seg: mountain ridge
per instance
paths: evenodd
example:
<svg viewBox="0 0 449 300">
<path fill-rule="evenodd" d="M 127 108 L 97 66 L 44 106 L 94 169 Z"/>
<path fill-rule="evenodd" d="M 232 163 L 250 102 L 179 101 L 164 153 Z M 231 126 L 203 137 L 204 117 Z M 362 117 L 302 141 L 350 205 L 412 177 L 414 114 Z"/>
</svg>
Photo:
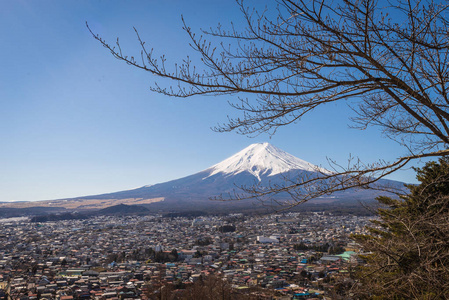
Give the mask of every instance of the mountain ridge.
<svg viewBox="0 0 449 300">
<path fill-rule="evenodd" d="M 246 186 L 260 185 L 265 186 L 285 184 L 285 178 L 298 178 L 311 177 L 331 173 L 330 171 L 298 158 L 268 143 L 258 143 L 250 145 L 242 150 L 218 163 L 204 170 L 194 174 L 165 182 L 146 186 L 130 190 L 77 198 L 81 199 L 88 199 L 155 198 L 159 197 L 165 199 L 147 206 L 159 209 L 173 209 L 188 208 L 192 206 L 209 206 L 218 208 L 232 205 L 236 207 L 247 205 L 254 205 L 254 201 L 210 201 L 211 198 L 229 194 L 242 193 L 239 187 Z M 355 204 L 359 202 L 374 201 L 375 197 L 386 193 L 363 189 L 350 189 L 310 201 L 310 203 L 351 203 Z M 401 182 L 383 179 L 382 182 L 400 189 L 405 185 Z M 291 200 L 288 193 L 276 195 L 276 200 Z"/>
<path fill-rule="evenodd" d="M 66 207 L 70 204 L 72 209 L 94 209 L 100 205 L 104 208 L 105 204 L 117 205 L 121 203 L 139 205 L 143 204 L 148 208 L 156 210 L 188 210 L 193 208 L 207 207 L 211 209 L 238 208 L 245 206 L 254 206 L 254 201 L 209 201 L 212 198 L 235 193 L 242 193 L 239 187 L 257 185 L 267 187 L 284 185 L 286 178 L 296 179 L 332 173 L 331 172 L 294 156 L 268 143 L 255 143 L 218 163 L 206 169 L 188 176 L 156 184 L 148 185 L 133 189 L 109 193 L 49 201 L 47 203 L 61 207 Z M 319 198 L 308 203 L 337 203 L 355 204 L 359 201 L 372 201 L 382 193 L 364 189 L 352 189 Z M 288 193 L 276 194 L 276 200 L 285 201 L 291 200 Z M 399 188 L 403 188 L 404 183 L 388 180 L 381 181 Z M 35 206 L 42 202 L 32 202 Z"/>
</svg>

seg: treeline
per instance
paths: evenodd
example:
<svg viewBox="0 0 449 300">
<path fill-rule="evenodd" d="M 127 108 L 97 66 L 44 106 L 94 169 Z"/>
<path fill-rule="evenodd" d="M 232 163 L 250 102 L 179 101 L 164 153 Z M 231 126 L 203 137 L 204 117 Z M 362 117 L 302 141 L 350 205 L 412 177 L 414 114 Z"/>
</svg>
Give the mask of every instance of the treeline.
<svg viewBox="0 0 449 300">
<path fill-rule="evenodd" d="M 37 207 L 21 208 L 17 208 L 1 207 L 0 210 L 0 218 L 4 218 L 19 217 L 34 215 L 45 215 L 51 212 L 55 213 L 57 212 L 61 212 L 61 210 L 65 210 L 58 207 Z"/>
<path fill-rule="evenodd" d="M 334 215 L 339 215 L 344 216 L 348 215 L 361 216 L 374 216 L 373 210 L 369 208 L 369 206 L 377 203 L 373 201 L 366 204 L 369 205 L 366 207 L 358 203 L 353 204 L 349 205 L 340 203 L 330 204 L 311 204 L 305 203 L 304 205 L 300 205 L 291 210 L 293 211 L 310 213 L 311 212 L 319 212 L 330 213 Z"/>
<path fill-rule="evenodd" d="M 223 233 L 231 232 L 235 232 L 236 228 L 235 226 L 231 225 L 223 225 L 218 228 L 218 232 L 219 231 Z"/>
<path fill-rule="evenodd" d="M 109 254 L 106 260 L 107 263 L 111 263 L 113 262 L 118 263 L 122 263 L 130 260 L 143 261 L 149 261 L 161 263 L 174 262 L 178 260 L 178 251 L 175 249 L 169 252 L 160 251 L 156 251 L 152 248 L 143 248 L 141 249 L 136 249 L 130 252 L 125 252 L 125 251 L 113 253 Z"/>
<path fill-rule="evenodd" d="M 231 283 L 219 276 L 215 275 L 201 275 L 198 279 L 192 283 L 187 283 L 177 280 L 172 283 L 163 282 L 161 278 L 149 285 L 145 292 L 146 298 L 150 300 L 170 299 L 187 300 L 223 299 L 232 300 L 242 299 L 249 300 L 271 299 L 275 296 L 275 291 L 261 288 L 262 287 L 251 287 L 244 289 L 237 289 L 233 287 Z"/>
<path fill-rule="evenodd" d="M 45 215 L 35 216 L 30 219 L 30 222 L 47 222 L 51 221 L 72 220 L 83 220 L 88 218 L 88 216 L 82 214 L 76 213 L 64 213 L 60 214 L 53 214 Z"/>
<path fill-rule="evenodd" d="M 205 216 L 209 215 L 209 213 L 204 211 L 184 211 L 182 212 L 172 212 L 164 214 L 163 217 L 168 218 L 175 218 L 179 217 L 192 218 L 198 217 Z"/>
</svg>

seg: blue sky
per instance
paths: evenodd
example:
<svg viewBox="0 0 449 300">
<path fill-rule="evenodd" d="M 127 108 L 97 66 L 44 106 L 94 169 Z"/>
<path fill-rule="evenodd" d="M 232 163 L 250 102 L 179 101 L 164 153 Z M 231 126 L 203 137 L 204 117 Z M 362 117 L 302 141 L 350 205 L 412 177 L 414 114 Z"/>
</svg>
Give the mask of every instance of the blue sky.
<svg viewBox="0 0 449 300">
<path fill-rule="evenodd" d="M 373 129 L 358 131 L 348 127 L 351 110 L 345 105 L 331 104 L 315 111 L 296 124 L 283 128 L 274 136 L 262 135 L 252 138 L 231 133 L 216 133 L 209 128 L 238 113 L 227 105 L 228 96 L 181 99 L 171 98 L 149 92 L 149 87 L 156 79 L 141 70 L 132 68 L 113 58 L 90 34 L 85 25 L 86 20 L 92 29 L 112 43 L 119 36 L 123 48 L 131 53 L 138 51 L 133 25 L 138 29 L 143 39 L 159 54 L 165 54 L 173 61 L 180 60 L 191 51 L 186 34 L 182 30 L 181 13 L 192 28 L 196 29 L 213 27 L 219 22 L 226 26 L 231 20 L 241 27 L 238 9 L 233 1 L 185 1 L 181 0 L 147 1 L 45 1 L 1 0 L 0 21 L 0 35 L 2 40 L 0 48 L 0 201 L 54 199 L 118 191 L 179 178 L 202 170 L 224 159 L 252 143 L 266 141 L 302 159 L 326 167 L 326 158 L 330 157 L 344 164 L 351 153 L 366 162 L 373 162 L 379 159 L 393 160 L 406 152 L 399 145 L 382 137 L 380 131 Z M 406 170 L 395 174 L 389 178 L 414 183 L 414 171 Z"/>
</svg>

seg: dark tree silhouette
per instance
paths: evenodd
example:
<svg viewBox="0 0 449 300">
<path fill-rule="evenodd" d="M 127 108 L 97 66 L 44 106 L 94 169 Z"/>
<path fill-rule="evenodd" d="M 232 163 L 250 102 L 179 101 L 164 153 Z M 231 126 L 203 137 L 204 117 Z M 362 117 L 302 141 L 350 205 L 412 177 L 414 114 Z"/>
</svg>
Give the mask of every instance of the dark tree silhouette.
<svg viewBox="0 0 449 300">
<path fill-rule="evenodd" d="M 432 161 L 418 171 L 418 179 L 421 183 L 417 186 L 410 186 L 411 193 L 400 200 L 381 196 L 378 200 L 386 207 L 378 210 L 379 220 L 375 221 L 368 235 L 358 235 L 354 237 L 369 254 L 364 256 L 368 264 L 357 273 L 358 280 L 352 291 L 361 298 L 392 299 L 447 299 L 449 295 L 449 213 L 449 158 L 443 158 L 437 163 Z"/>
</svg>

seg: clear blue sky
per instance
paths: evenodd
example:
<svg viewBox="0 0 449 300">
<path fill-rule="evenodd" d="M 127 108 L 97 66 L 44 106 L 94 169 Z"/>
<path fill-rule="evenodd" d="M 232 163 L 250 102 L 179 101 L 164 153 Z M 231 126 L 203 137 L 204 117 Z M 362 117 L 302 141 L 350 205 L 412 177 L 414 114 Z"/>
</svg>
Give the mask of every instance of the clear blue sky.
<svg viewBox="0 0 449 300">
<path fill-rule="evenodd" d="M 187 38 L 182 30 L 181 13 L 193 29 L 208 28 L 220 22 L 225 25 L 234 20 L 239 27 L 239 12 L 234 1 L 202 0 L 97 1 L 93 0 L 64 1 L 0 0 L 0 34 L 1 38 L 0 55 L 0 201 L 54 199 L 118 191 L 179 178 L 202 170 L 224 159 L 252 143 L 266 141 L 302 159 L 326 167 L 326 156 L 344 164 L 350 154 L 357 155 L 364 161 L 373 162 L 379 159 L 394 160 L 406 151 L 374 130 L 358 131 L 348 127 L 351 110 L 344 105 L 330 105 L 315 111 L 297 124 L 283 128 L 271 138 L 266 135 L 250 138 L 233 133 L 219 134 L 209 128 L 226 121 L 227 115 L 237 115 L 227 104 L 228 97 L 201 97 L 186 99 L 169 98 L 149 92 L 148 86 L 156 79 L 145 72 L 130 67 L 115 59 L 91 36 L 85 25 L 86 20 L 93 30 L 112 43 L 119 36 L 124 49 L 136 54 L 137 46 L 133 25 L 138 29 L 143 39 L 160 54 L 179 61 L 190 51 Z M 410 182 L 414 181 L 414 172 L 408 169 L 389 178 Z"/>
</svg>

